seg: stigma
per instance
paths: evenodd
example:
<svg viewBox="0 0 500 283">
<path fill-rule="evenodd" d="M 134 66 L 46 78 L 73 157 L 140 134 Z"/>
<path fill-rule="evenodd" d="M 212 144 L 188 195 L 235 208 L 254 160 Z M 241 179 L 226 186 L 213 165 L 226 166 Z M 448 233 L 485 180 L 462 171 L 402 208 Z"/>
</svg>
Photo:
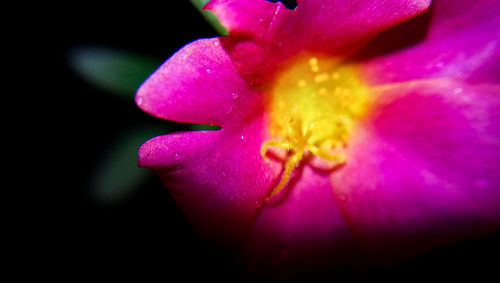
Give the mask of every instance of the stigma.
<svg viewBox="0 0 500 283">
<path fill-rule="evenodd" d="M 286 150 L 287 154 L 282 175 L 279 183 L 275 186 L 266 200 L 270 199 L 282 191 L 289 182 L 293 172 L 301 162 L 308 160 L 313 155 L 331 164 L 335 167 L 347 162 L 346 153 L 348 141 L 357 121 L 366 113 L 369 106 L 367 91 L 359 79 L 354 68 L 340 64 L 340 60 L 335 58 L 320 56 L 305 55 L 298 58 L 289 64 L 277 78 L 267 98 L 266 105 L 270 118 L 269 127 L 271 139 L 264 142 L 261 147 L 261 157 L 268 162 L 269 149 L 279 149 Z"/>
</svg>

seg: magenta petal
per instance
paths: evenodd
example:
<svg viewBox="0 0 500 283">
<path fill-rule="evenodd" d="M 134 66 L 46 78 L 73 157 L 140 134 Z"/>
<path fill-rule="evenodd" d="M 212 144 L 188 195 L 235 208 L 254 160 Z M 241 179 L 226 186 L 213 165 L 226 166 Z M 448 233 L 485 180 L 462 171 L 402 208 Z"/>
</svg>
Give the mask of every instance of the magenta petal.
<svg viewBox="0 0 500 283">
<path fill-rule="evenodd" d="M 227 117 L 233 109 L 234 100 L 238 97 L 242 97 L 249 92 L 247 84 L 243 81 L 234 67 L 229 56 L 221 46 L 219 38 L 201 39 L 189 44 L 177 52 L 160 67 L 140 88 L 136 96 L 136 102 L 143 111 L 164 119 L 185 122 L 213 124 L 223 126 L 227 123 Z M 255 109 L 254 113 L 259 112 Z"/>
<path fill-rule="evenodd" d="M 178 133 L 157 137 L 147 142 L 139 150 L 139 166 L 147 167 L 159 175 L 179 206 L 185 213 L 198 232 L 208 238 L 226 245 L 239 241 L 249 232 L 255 217 L 279 172 L 279 167 L 264 162 L 260 154 L 260 149 L 264 134 L 262 118 L 257 117 L 237 130 L 230 130 L 224 129 L 216 131 Z"/>
<path fill-rule="evenodd" d="M 255 222 L 254 226 L 245 245 L 247 259 L 256 272 L 274 276 L 298 274 L 302 272 L 334 272 L 353 264 L 352 259 L 360 260 L 357 246 L 336 204 L 327 172 L 319 172 L 307 165 L 302 167 L 298 173 L 293 186 L 289 187 L 280 200 L 273 200 L 270 204 L 263 207 Z"/>
<path fill-rule="evenodd" d="M 211 0 L 206 7 L 214 12 L 229 30 L 233 43 L 228 46 L 237 67 L 243 77 L 253 82 L 262 82 L 266 77 L 278 64 L 303 51 L 323 52 L 339 56 L 349 55 L 376 34 L 425 11 L 430 4 L 430 0 L 405 0 L 375 1 L 371 0 L 355 1 L 324 0 L 314 1 L 298 1 L 298 7 L 294 10 L 289 10 L 280 3 L 271 3 L 267 1 L 219 0 Z"/>
<path fill-rule="evenodd" d="M 381 84 L 391 82 L 442 77 L 452 77 L 466 79 L 478 82 L 500 82 L 500 77 L 495 70 L 498 68 L 500 49 L 500 14 L 496 11 L 500 9 L 500 1 L 462 1 L 436 0 L 433 4 L 430 14 L 430 21 L 427 34 L 422 41 L 411 47 L 363 62 L 363 68 L 365 75 L 365 79 L 373 84 Z M 404 37 L 417 31 L 410 29 L 406 30 L 402 26 L 400 32 Z M 381 38 L 383 45 L 390 46 L 386 38 Z M 369 50 L 372 46 L 368 44 L 365 48 Z"/>
<path fill-rule="evenodd" d="M 333 174 L 332 183 L 341 211 L 358 242 L 375 258 L 406 256 L 422 252 L 436 246 L 495 231 L 500 225 L 500 130 L 500 87 L 492 85 L 469 85 L 450 80 L 437 80 L 433 81 L 402 85 L 384 93 L 385 97 L 370 123 L 364 126 L 352 143 L 348 162 L 344 168 Z"/>
</svg>

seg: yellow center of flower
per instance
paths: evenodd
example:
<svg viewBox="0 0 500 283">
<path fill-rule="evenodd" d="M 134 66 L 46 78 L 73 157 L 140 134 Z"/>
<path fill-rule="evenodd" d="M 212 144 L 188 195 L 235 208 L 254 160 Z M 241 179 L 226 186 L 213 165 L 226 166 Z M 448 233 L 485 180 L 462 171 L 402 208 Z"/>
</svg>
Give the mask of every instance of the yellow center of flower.
<svg viewBox="0 0 500 283">
<path fill-rule="evenodd" d="M 346 162 L 345 149 L 355 121 L 368 111 L 368 97 L 366 89 L 358 79 L 355 70 L 351 67 L 339 65 L 339 59 L 309 55 L 300 57 L 291 64 L 286 69 L 278 78 L 268 98 L 267 105 L 270 116 L 270 133 L 273 138 L 264 142 L 261 147 L 261 155 L 268 162 L 267 152 L 271 148 L 286 149 L 288 153 L 283 174 L 279 183 L 273 190 L 268 198 L 269 199 L 279 193 L 287 184 L 293 171 L 304 158 L 311 154 L 317 156 L 326 161 L 338 165 Z"/>
</svg>

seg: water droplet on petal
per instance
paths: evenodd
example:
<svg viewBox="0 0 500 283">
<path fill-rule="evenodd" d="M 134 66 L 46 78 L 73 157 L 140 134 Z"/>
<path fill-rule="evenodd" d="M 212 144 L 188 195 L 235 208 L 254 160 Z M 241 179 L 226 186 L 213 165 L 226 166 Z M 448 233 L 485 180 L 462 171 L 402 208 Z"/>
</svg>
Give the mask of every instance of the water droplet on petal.
<svg viewBox="0 0 500 283">
<path fill-rule="evenodd" d="M 140 106 L 143 104 L 143 98 L 139 96 L 138 98 L 137 96 L 136 103 L 139 107 Z"/>
<path fill-rule="evenodd" d="M 206 70 L 205 70 L 207 73 L 211 73 L 211 69 L 210 68 L 206 68 Z"/>
<path fill-rule="evenodd" d="M 180 158 L 180 157 L 179 153 L 175 153 L 174 156 L 174 158 L 177 162 Z"/>
<path fill-rule="evenodd" d="M 233 91 L 232 96 L 233 100 L 236 100 L 238 97 L 238 93 L 234 92 Z"/>
<path fill-rule="evenodd" d="M 246 139 L 245 138 L 242 134 L 241 139 L 242 140 Z"/>
</svg>

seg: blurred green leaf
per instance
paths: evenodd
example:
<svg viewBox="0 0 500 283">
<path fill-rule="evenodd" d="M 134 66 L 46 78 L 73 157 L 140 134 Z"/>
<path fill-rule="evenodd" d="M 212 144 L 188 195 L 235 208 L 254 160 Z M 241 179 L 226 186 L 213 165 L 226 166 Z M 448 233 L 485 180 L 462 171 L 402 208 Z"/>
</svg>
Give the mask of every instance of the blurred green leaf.
<svg viewBox="0 0 500 283">
<path fill-rule="evenodd" d="M 221 127 L 213 125 L 201 124 L 189 124 L 189 129 L 192 131 L 198 131 L 213 130 L 217 130 L 221 129 Z"/>
<path fill-rule="evenodd" d="M 110 92 L 131 101 L 137 89 L 140 85 L 161 63 L 161 61 L 150 57 L 130 52 L 117 49 L 95 46 L 79 46 L 70 50 L 69 55 L 69 61 L 72 68 L 86 81 L 95 86 Z"/>
<path fill-rule="evenodd" d="M 115 139 L 103 155 L 94 168 L 89 184 L 90 188 L 90 193 L 93 199 L 102 204 L 114 204 L 128 198 L 141 188 L 152 175 L 147 169 L 138 167 L 137 163 L 138 159 L 138 150 L 141 144 L 152 137 L 166 133 L 164 126 L 155 126 L 149 125 L 147 126 L 142 126 L 130 129 Z"/>
<path fill-rule="evenodd" d="M 203 10 L 203 8 L 207 2 L 211 1 L 209 0 L 190 0 L 193 5 L 197 8 L 204 17 L 214 28 L 219 34 L 224 35 L 228 35 L 228 33 L 227 29 L 223 26 L 221 24 L 217 18 L 212 12 L 207 10 Z"/>
</svg>

